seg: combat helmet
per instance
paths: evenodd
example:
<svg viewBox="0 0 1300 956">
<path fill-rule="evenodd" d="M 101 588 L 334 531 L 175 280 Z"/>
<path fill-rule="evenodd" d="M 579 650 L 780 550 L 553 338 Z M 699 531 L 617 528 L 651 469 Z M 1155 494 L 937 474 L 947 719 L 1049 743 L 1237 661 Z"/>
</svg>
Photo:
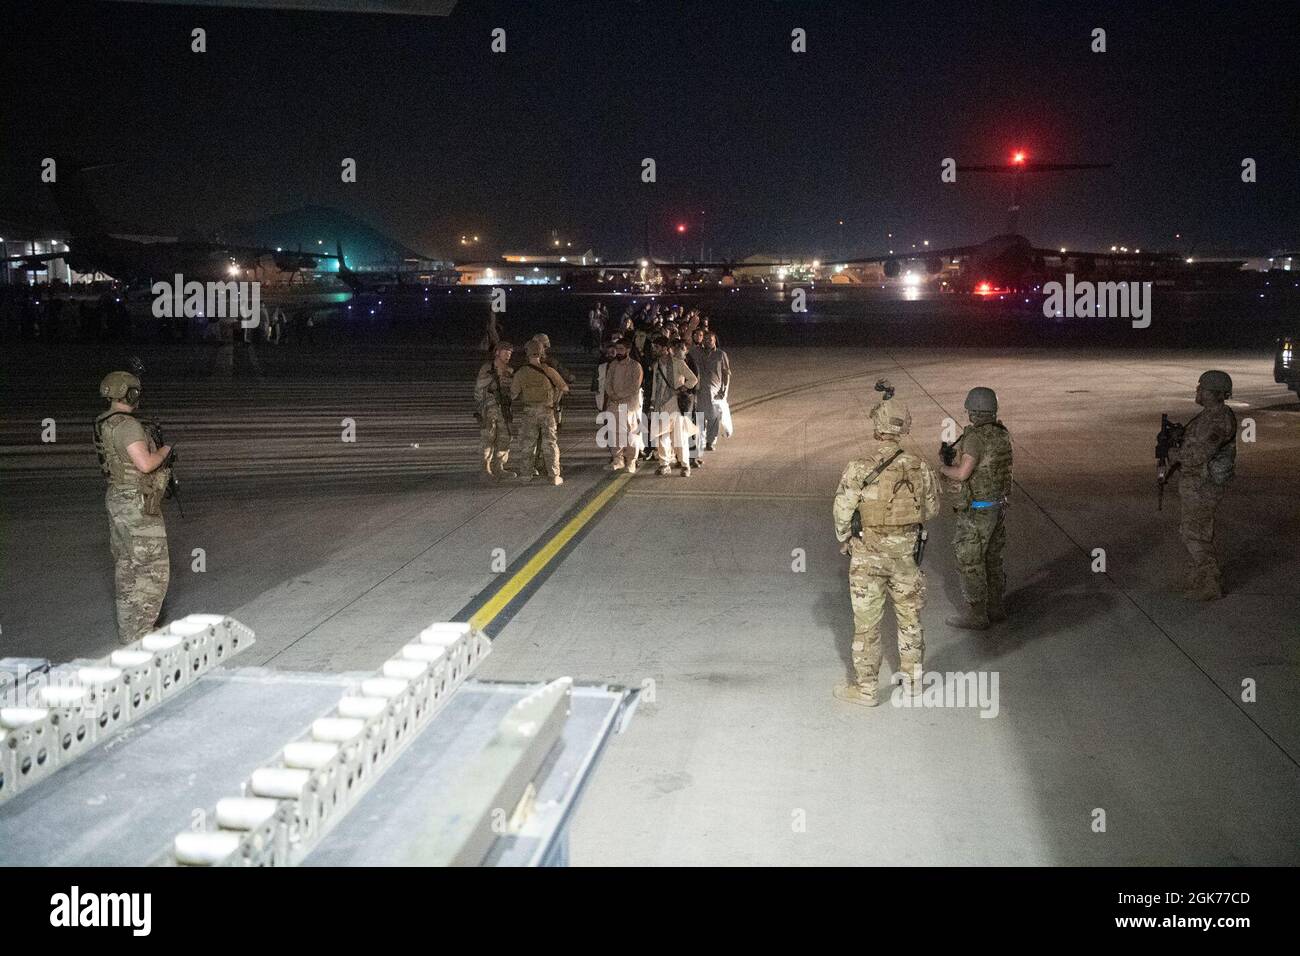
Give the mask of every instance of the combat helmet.
<svg viewBox="0 0 1300 956">
<path fill-rule="evenodd" d="M 1198 388 L 1216 392 L 1226 399 L 1232 395 L 1232 380 L 1229 374 L 1220 370 L 1212 370 L 1203 372 L 1198 380 Z"/>
<path fill-rule="evenodd" d="M 998 409 L 998 402 L 996 394 L 993 389 L 985 387 L 975 387 L 968 392 L 964 404 L 965 409 L 970 412 L 979 412 L 996 414 Z"/>
<path fill-rule="evenodd" d="M 910 411 L 905 403 L 899 399 L 890 398 L 880 402 L 871 410 L 871 417 L 875 432 L 879 434 L 903 436 L 910 432 L 912 421 Z"/>
<path fill-rule="evenodd" d="M 142 388 L 139 378 L 130 372 L 122 371 L 115 371 L 108 374 L 101 382 L 99 389 L 100 396 L 110 400 L 123 401 L 133 406 L 138 403 Z"/>
</svg>

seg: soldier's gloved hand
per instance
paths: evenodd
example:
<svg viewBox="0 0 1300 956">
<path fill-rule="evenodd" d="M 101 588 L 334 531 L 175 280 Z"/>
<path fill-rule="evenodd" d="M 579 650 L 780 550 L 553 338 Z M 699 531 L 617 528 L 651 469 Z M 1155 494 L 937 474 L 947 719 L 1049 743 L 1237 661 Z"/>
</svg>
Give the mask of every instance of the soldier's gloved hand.
<svg viewBox="0 0 1300 956">
<path fill-rule="evenodd" d="M 843 555 L 850 555 L 850 542 L 847 540 L 841 543 L 840 552 Z"/>
</svg>

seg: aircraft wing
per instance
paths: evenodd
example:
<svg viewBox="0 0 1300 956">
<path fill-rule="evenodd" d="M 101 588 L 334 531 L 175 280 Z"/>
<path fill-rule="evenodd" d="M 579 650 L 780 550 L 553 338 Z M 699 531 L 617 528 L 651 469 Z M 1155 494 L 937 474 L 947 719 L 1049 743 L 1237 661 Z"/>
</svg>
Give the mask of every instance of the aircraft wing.
<svg viewBox="0 0 1300 956">
<path fill-rule="evenodd" d="M 1137 260 L 1148 263 L 1181 261 L 1186 258 L 1183 254 L 1156 251 L 1144 252 L 1095 252 L 1084 250 L 1067 249 L 1064 253 L 1059 247 L 1053 249 L 1036 247 L 1031 250 L 1033 254 L 1044 257 L 1067 258 L 1087 258 L 1095 261 L 1130 262 Z"/>
<path fill-rule="evenodd" d="M 929 249 L 865 257 L 820 259 L 822 265 L 851 265 L 882 264 L 889 261 L 899 261 L 967 256 L 975 253 L 980 248 L 977 246 L 964 246 L 930 250 Z"/>
<path fill-rule="evenodd" d="M 238 258 L 292 258 L 318 260 L 323 259 L 341 259 L 340 254 L 286 249 L 278 249 L 232 245 L 221 243 L 211 243 L 211 249 L 212 253 L 223 253 Z"/>
<path fill-rule="evenodd" d="M 981 172 L 1015 174 L 1025 172 L 1049 172 L 1109 168 L 1114 164 L 1106 163 L 1052 163 L 1025 162 L 1010 164 L 980 164 L 956 165 L 956 172 Z"/>
<path fill-rule="evenodd" d="M 12 256 L 7 257 L 0 261 L 17 264 L 24 263 L 29 263 L 33 264 L 47 262 L 56 259 L 65 258 L 71 253 L 63 252 L 54 252 L 50 253 L 34 254 Z"/>
<path fill-rule="evenodd" d="M 642 260 L 589 263 L 584 265 L 580 262 L 538 259 L 521 262 L 510 262 L 499 260 L 478 260 L 459 262 L 452 268 L 489 267 L 503 270 L 536 268 L 563 271 L 634 271 L 642 268 Z M 651 259 L 645 260 L 647 267 L 690 270 L 730 270 L 752 268 L 773 268 L 807 263 L 807 259 L 791 259 L 772 261 L 725 260 L 721 261 L 689 260 L 678 261 Z M 964 246 L 945 249 L 918 251 L 907 254 L 891 254 L 866 257 L 844 258 L 817 258 L 820 265 L 851 265 L 934 258 L 973 254 L 978 246 Z"/>
</svg>

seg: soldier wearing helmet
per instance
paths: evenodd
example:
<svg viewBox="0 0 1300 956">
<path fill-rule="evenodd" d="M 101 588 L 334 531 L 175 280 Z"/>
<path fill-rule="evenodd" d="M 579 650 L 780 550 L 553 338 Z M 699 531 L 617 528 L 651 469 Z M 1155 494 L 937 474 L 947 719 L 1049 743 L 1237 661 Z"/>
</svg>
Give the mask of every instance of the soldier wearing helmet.
<svg viewBox="0 0 1300 956">
<path fill-rule="evenodd" d="M 141 381 L 132 373 L 117 371 L 106 376 L 100 386 L 100 395 L 109 401 L 109 408 L 94 420 L 94 443 L 102 472 L 107 480 L 105 503 L 109 518 L 110 544 L 115 566 L 116 609 L 119 640 L 126 645 L 136 640 L 153 628 L 158 619 L 169 582 L 169 553 L 161 504 L 167 485 L 171 445 L 156 447 L 134 412 L 141 398 Z"/>
<path fill-rule="evenodd" d="M 958 498 L 953 507 L 957 514 L 954 536 L 954 549 L 966 605 L 962 612 L 946 619 L 947 625 L 963 629 L 980 630 L 1005 619 L 1003 554 L 1006 538 L 1003 512 L 1012 482 L 1012 444 L 1008 429 L 997 419 L 998 404 L 995 392 L 986 386 L 970 389 L 964 403 L 970 422 L 954 446 L 953 463 L 940 465 L 940 473 L 957 484 Z"/>
<path fill-rule="evenodd" d="M 939 490 L 934 472 L 922 459 L 902 449 L 901 441 L 911 428 L 911 414 L 903 401 L 888 396 L 871 410 L 875 444 L 868 456 L 849 462 L 837 490 L 833 507 L 834 528 L 843 553 L 850 555 L 849 586 L 854 619 L 852 654 L 855 679 L 838 685 L 832 693 L 837 699 L 866 706 L 878 704 L 878 677 L 882 659 L 880 624 L 887 595 L 893 600 L 898 629 L 899 662 L 904 692 L 919 694 L 925 645 L 919 617 L 925 594 L 925 580 L 919 564 L 924 522 L 937 515 Z M 855 528 L 854 514 L 860 519 L 860 530 Z M 892 397 L 891 386 L 880 389 Z"/>
<path fill-rule="evenodd" d="M 557 374 L 566 387 L 556 400 L 552 410 L 552 414 L 557 435 L 563 421 L 564 413 L 564 400 L 576 377 L 553 356 L 551 341 L 546 333 L 537 333 L 525 345 L 525 355 L 530 355 L 529 348 L 536 346 L 540 349 L 540 361 L 542 366 Z M 531 476 L 545 476 L 547 472 L 545 457 L 541 441 L 534 441 L 527 463 L 520 460 Z"/>
<path fill-rule="evenodd" d="M 1186 572 L 1186 596 L 1193 600 L 1215 600 L 1222 597 L 1220 570 L 1213 546 L 1215 513 L 1227 486 L 1235 472 L 1237 419 L 1225 402 L 1232 395 L 1232 379 L 1221 370 L 1208 370 L 1199 377 L 1194 401 L 1203 408 L 1186 426 L 1181 445 L 1169 450 L 1170 466 L 1179 470 L 1180 536 L 1189 556 Z"/>
<path fill-rule="evenodd" d="M 545 362 L 543 346 L 535 338 L 525 344 L 527 362 L 514 373 L 510 387 L 512 407 L 517 404 L 522 407 L 519 433 L 520 453 L 516 457 L 525 464 L 525 472 L 519 477 L 527 482 L 533 479 L 534 447 L 541 456 L 540 475 L 556 485 L 562 484 L 555 412 L 556 407 L 568 390 L 568 385 L 556 370 Z"/>
</svg>

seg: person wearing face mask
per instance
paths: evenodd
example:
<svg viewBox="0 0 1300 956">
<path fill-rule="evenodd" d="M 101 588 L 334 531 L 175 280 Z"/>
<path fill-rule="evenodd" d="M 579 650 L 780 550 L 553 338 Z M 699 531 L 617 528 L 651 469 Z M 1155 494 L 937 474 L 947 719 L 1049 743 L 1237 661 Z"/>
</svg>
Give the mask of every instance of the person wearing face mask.
<svg viewBox="0 0 1300 956">
<path fill-rule="evenodd" d="M 613 342 L 613 357 L 606 367 L 603 382 L 603 410 L 613 414 L 610 469 L 615 471 L 625 469 L 631 474 L 635 474 L 640 443 L 639 425 L 640 421 L 643 371 L 639 363 L 631 358 L 629 342 L 621 337 Z"/>
</svg>

